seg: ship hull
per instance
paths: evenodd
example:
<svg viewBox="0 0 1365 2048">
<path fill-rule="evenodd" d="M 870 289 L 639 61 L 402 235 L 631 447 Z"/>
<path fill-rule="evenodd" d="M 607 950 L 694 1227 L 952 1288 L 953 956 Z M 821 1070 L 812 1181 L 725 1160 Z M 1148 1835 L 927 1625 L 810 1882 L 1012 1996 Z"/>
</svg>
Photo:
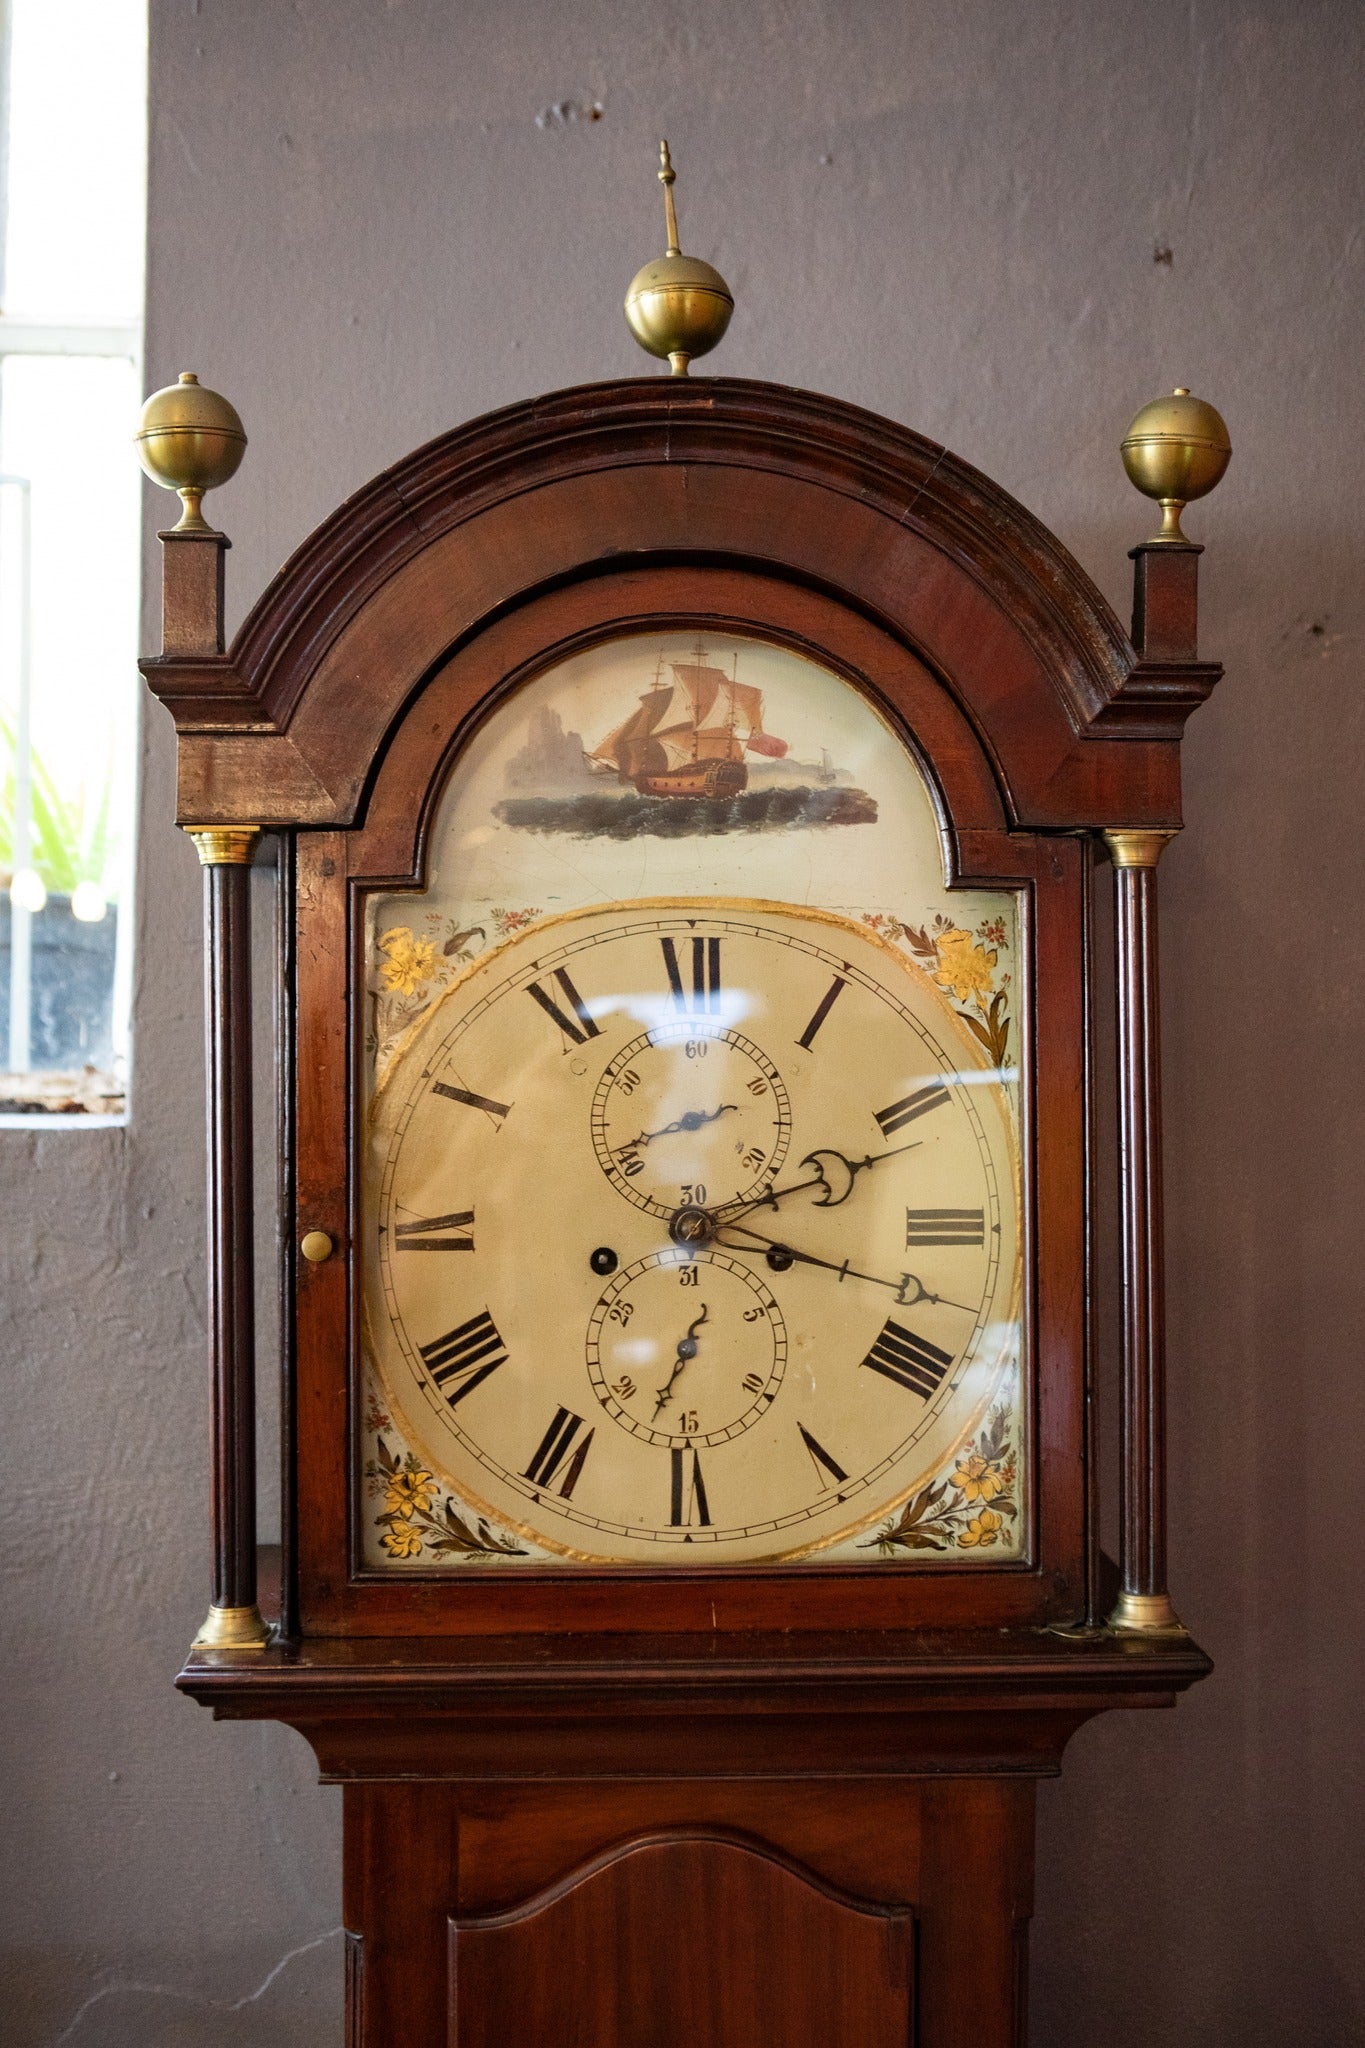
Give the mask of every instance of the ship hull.
<svg viewBox="0 0 1365 2048">
<path fill-rule="evenodd" d="M 713 759 L 696 761 L 656 772 L 635 774 L 631 779 L 638 793 L 645 796 L 727 798 L 741 794 L 747 786 L 747 768 L 742 761 Z"/>
</svg>

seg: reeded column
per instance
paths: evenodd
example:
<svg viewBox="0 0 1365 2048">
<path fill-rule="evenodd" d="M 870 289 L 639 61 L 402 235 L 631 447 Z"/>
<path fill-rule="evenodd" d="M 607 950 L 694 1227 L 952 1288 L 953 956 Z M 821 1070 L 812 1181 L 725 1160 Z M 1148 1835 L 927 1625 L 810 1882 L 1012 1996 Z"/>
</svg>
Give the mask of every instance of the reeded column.
<svg viewBox="0 0 1365 2048">
<path fill-rule="evenodd" d="M 1115 870 L 1120 1213 L 1122 1245 L 1121 1590 L 1108 1625 L 1126 1632 L 1185 1634 L 1167 1591 L 1164 1257 L 1156 865 L 1172 831 L 1112 829 L 1103 833 Z"/>
<path fill-rule="evenodd" d="M 264 1648 L 269 1636 L 257 1605 L 251 1039 L 250 868 L 261 833 L 255 825 L 190 829 L 204 870 L 206 1039 L 208 1138 L 208 1304 L 212 1382 L 212 1603 L 195 1647 L 250 1649 Z"/>
</svg>

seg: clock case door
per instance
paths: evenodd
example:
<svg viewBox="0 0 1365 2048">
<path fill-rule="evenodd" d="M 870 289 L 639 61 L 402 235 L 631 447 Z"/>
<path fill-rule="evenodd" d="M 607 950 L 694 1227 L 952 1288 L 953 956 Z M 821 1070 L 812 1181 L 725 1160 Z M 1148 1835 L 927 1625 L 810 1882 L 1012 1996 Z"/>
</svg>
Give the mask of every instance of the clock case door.
<svg viewBox="0 0 1365 2048">
<path fill-rule="evenodd" d="M 618 1628 L 778 1627 L 1006 1626 L 1073 1614 L 1085 1601 L 1084 1290 L 1075 1281 L 1085 1242 L 1084 1006 L 1085 850 L 1078 840 L 1009 830 L 998 786 L 968 720 L 940 679 L 903 643 L 832 595 L 743 569 L 673 565 L 624 569 L 534 597 L 477 634 L 436 667 L 393 732 L 358 829 L 297 840 L 298 1061 L 300 1173 L 320 1214 L 346 1212 L 349 1258 L 298 1271 L 297 1372 L 301 1411 L 330 1407 L 331 1428 L 300 1438 L 299 1588 L 307 1631 L 580 1629 L 607 1611 Z M 363 1497 L 359 1435 L 361 1166 L 367 1022 L 364 908 L 367 891 L 423 882 L 426 843 L 436 803 L 477 724 L 527 677 L 622 631 L 765 637 L 806 655 L 863 690 L 915 755 L 936 798 L 950 881 L 1018 889 L 1025 1359 L 1029 1554 L 999 1566 L 938 1560 L 682 1566 L 444 1567 L 420 1578 L 365 1569 L 358 1556 Z M 344 1389 L 333 1363 L 344 1346 Z"/>
<path fill-rule="evenodd" d="M 228 655 L 169 655 L 143 665 L 180 731 L 180 822 L 250 820 L 284 835 L 286 1049 L 281 1090 L 292 1242 L 324 1229 L 339 1249 L 322 1265 L 286 1259 L 284 1618 L 302 1635 L 497 1635 L 511 1631 L 988 1628 L 1080 1620 L 1099 1611 L 1090 1360 L 1092 1225 L 1089 903 L 1095 834 L 1112 825 L 1171 831 L 1179 826 L 1179 733 L 1219 673 L 1181 649 L 1192 643 L 1194 549 L 1138 552 L 1147 645 L 1132 645 L 1100 594 L 1045 528 L 990 481 L 914 434 L 830 400 L 737 380 L 640 380 L 558 393 L 447 434 L 357 494 L 307 542 L 261 598 Z M 907 1560 L 658 1570 L 636 1567 L 442 1571 L 394 1581 L 359 1568 L 358 1250 L 364 892 L 419 885 L 436 797 L 480 721 L 526 678 L 600 639 L 684 627 L 765 638 L 806 655 L 861 689 L 912 750 L 936 796 L 949 879 L 1021 892 L 1019 1002 L 1031 1549 L 1025 1561 L 957 1570 Z"/>
</svg>

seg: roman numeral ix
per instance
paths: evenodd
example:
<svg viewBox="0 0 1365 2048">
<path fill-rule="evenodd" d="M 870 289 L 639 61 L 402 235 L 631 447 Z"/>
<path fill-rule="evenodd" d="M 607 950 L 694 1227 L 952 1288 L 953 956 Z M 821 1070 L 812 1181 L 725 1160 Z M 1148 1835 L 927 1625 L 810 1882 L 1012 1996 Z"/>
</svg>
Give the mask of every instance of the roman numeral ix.
<svg viewBox="0 0 1365 2048">
<path fill-rule="evenodd" d="M 953 1355 L 889 1319 L 862 1364 L 927 1401 L 936 1393 L 952 1361 Z"/>
<path fill-rule="evenodd" d="M 982 1246 L 984 1242 L 985 1221 L 982 1209 L 929 1209 L 917 1210 L 906 1208 L 906 1247 L 929 1246 Z"/>
<path fill-rule="evenodd" d="M 573 1020 L 556 999 L 537 982 L 528 983 L 527 992 L 573 1043 L 582 1045 L 587 1039 L 601 1035 L 568 973 L 563 969 L 555 969 L 553 976 L 573 1012 Z"/>
<path fill-rule="evenodd" d="M 673 1527 L 695 1526 L 710 1527 L 711 1519 L 699 1459 L 695 1450 L 690 1446 L 670 1448 L 671 1479 L 670 1522 Z"/>
<path fill-rule="evenodd" d="M 660 941 L 674 1007 L 680 1013 L 702 1014 L 719 1012 L 721 991 L 720 938 L 695 936 L 691 938 L 690 990 L 685 989 L 682 971 L 674 939 L 665 935 Z"/>
<path fill-rule="evenodd" d="M 559 1406 L 524 1475 L 533 1485 L 549 1490 L 563 1469 L 563 1477 L 558 1488 L 561 1498 L 571 1498 L 584 1464 L 595 1433 L 592 1429 L 575 1445 L 575 1440 L 584 1426 L 583 1418 Z"/>
<path fill-rule="evenodd" d="M 474 1214 L 473 1210 L 393 1225 L 393 1237 L 398 1251 L 474 1251 L 472 1230 Z"/>
<path fill-rule="evenodd" d="M 940 1083 L 932 1083 L 874 1114 L 884 1137 L 889 1137 L 919 1117 L 951 1101 L 948 1089 Z"/>
<path fill-rule="evenodd" d="M 507 1359 L 506 1350 L 490 1315 L 485 1310 L 451 1331 L 419 1348 L 433 1380 L 442 1391 L 449 1406 L 456 1406 L 494 1373 Z"/>
</svg>

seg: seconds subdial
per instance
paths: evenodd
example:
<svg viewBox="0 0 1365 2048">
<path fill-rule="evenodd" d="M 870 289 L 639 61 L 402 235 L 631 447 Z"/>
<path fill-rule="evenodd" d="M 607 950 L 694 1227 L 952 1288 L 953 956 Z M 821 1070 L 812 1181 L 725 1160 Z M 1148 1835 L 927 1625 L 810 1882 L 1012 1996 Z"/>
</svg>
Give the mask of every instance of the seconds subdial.
<svg viewBox="0 0 1365 2048">
<path fill-rule="evenodd" d="M 787 1332 L 778 1304 L 766 1285 L 736 1259 L 716 1250 L 692 1254 L 673 1246 L 633 1263 L 615 1276 L 594 1307 L 587 1332 L 586 1363 L 595 1394 L 610 1417 L 636 1438 L 661 1445 L 724 1444 L 742 1435 L 766 1414 L 781 1385 L 787 1360 Z"/>
<path fill-rule="evenodd" d="M 685 1019 L 659 1026 L 632 1039 L 606 1067 L 596 1090 L 590 1118 L 597 1159 L 610 1182 L 636 1206 L 670 1219 L 681 1206 L 712 1207 L 753 1199 L 781 1168 L 790 1143 L 791 1115 L 787 1091 L 778 1070 L 756 1044 L 739 1032 Z"/>
</svg>

